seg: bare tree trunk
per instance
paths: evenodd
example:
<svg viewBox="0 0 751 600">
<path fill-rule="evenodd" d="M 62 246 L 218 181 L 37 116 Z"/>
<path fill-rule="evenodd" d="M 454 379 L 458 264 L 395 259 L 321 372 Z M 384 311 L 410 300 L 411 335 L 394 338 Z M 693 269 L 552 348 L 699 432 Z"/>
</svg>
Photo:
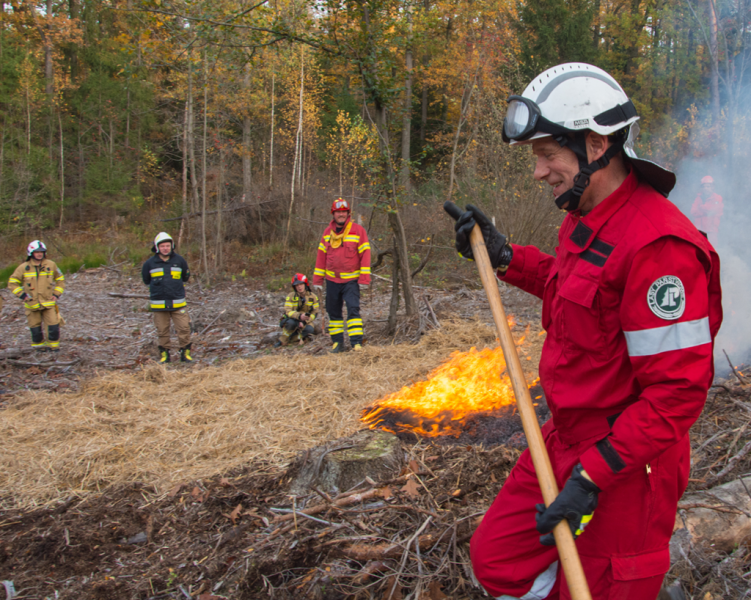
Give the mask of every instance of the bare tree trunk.
<svg viewBox="0 0 751 600">
<path fill-rule="evenodd" d="M 400 269 L 398 257 L 398 253 L 396 247 L 396 243 L 394 242 L 392 253 L 392 292 L 389 311 L 388 322 L 388 335 L 392 335 L 396 332 L 397 320 L 397 316 L 399 305 L 399 279 Z"/>
<path fill-rule="evenodd" d="M 252 191 L 251 187 L 252 183 L 252 159 L 251 154 L 252 150 L 251 129 L 251 121 L 250 116 L 246 114 L 243 118 L 243 131 L 242 135 L 243 143 L 242 166 L 243 178 L 243 194 L 245 202 L 252 202 Z M 245 75 L 244 82 L 246 97 L 250 96 L 251 81 L 250 66 L 249 62 L 245 67 Z"/>
<path fill-rule="evenodd" d="M 424 82 L 422 87 L 421 108 L 421 118 L 420 137 L 420 141 L 425 143 L 426 137 L 427 116 L 428 100 L 428 87 Z"/>
<path fill-rule="evenodd" d="M 467 79 L 465 86 L 460 113 L 459 121 L 455 132 L 450 167 L 450 176 L 449 187 L 446 199 L 450 200 L 452 196 L 455 177 L 455 169 L 457 157 L 457 149 L 463 125 L 466 121 L 466 117 L 470 104 L 475 85 L 476 77 L 471 80 Z"/>
<path fill-rule="evenodd" d="M 719 64 L 717 32 L 718 26 L 714 0 L 708 0 L 709 27 L 710 37 L 711 84 L 711 110 L 713 123 L 718 123 L 720 116 L 719 81 Z"/>
<path fill-rule="evenodd" d="M 203 111 L 204 115 L 203 124 L 202 172 L 202 254 L 204 273 L 208 282 L 209 278 L 206 229 L 207 195 L 206 191 L 207 169 L 206 163 L 207 155 L 207 124 L 208 102 L 208 75 L 206 51 L 204 50 L 203 58 L 204 68 L 204 100 Z"/>
<path fill-rule="evenodd" d="M 269 161 L 269 190 L 272 190 L 273 185 L 274 147 L 274 137 L 275 115 L 275 73 L 272 72 L 271 110 L 270 138 Z"/>
<path fill-rule="evenodd" d="M 406 236 L 398 210 L 393 210 L 388 213 L 389 222 L 392 230 L 395 232 L 395 238 L 396 258 L 399 264 L 400 276 L 404 297 L 406 314 L 410 316 L 417 313 L 417 308 L 413 293 L 412 284 L 411 269 L 409 263 L 409 255 L 406 240 Z"/>
<path fill-rule="evenodd" d="M 45 68 L 45 93 L 47 98 L 48 114 L 48 124 L 49 152 L 50 162 L 53 158 L 52 153 L 54 133 L 53 121 L 54 105 L 54 76 L 52 50 L 52 28 L 51 23 L 53 14 L 52 9 L 52 0 L 46 0 L 46 12 L 45 17 L 47 24 L 44 28 L 44 32 L 42 38 L 44 46 Z"/>
<path fill-rule="evenodd" d="M 298 164 L 300 160 L 300 155 L 302 136 L 303 112 L 304 80 L 304 46 L 301 49 L 301 65 L 298 126 L 296 136 L 295 154 L 292 172 L 291 185 L 291 197 L 287 224 L 284 242 L 284 249 L 286 253 L 288 246 L 290 229 L 295 196 L 296 175 L 298 168 Z"/>
<path fill-rule="evenodd" d="M 184 113 L 182 144 L 182 213 L 183 217 L 181 221 L 178 237 L 177 247 L 182 248 L 182 240 L 187 218 L 186 216 L 188 212 L 187 207 L 188 183 L 188 121 L 189 103 L 186 98 Z"/>
<path fill-rule="evenodd" d="M 190 159 L 190 170 L 192 194 L 191 212 L 198 212 L 199 208 L 198 186 L 196 170 L 195 148 L 194 125 L 194 111 L 193 100 L 192 77 L 192 64 L 189 57 L 188 95 L 188 103 L 189 107 L 188 112 L 188 148 Z"/>
<path fill-rule="evenodd" d="M 412 21 L 411 14 L 408 14 L 409 24 L 409 33 L 407 44 L 405 60 L 406 69 L 405 92 L 402 120 L 401 161 L 400 184 L 408 192 L 410 188 L 410 157 L 412 94 L 413 70 L 413 59 L 411 45 Z"/>
<path fill-rule="evenodd" d="M 60 111 L 58 111 L 59 138 L 60 150 L 60 212 L 59 227 L 63 227 L 63 214 L 65 194 L 65 182 L 64 159 L 64 141 L 62 124 Z"/>
<path fill-rule="evenodd" d="M 126 93 L 126 123 L 125 140 L 125 144 L 126 154 L 130 147 L 129 132 L 130 134 L 130 87 L 128 86 Z"/>
<path fill-rule="evenodd" d="M 219 158 L 219 174 L 217 188 L 217 195 L 216 240 L 216 244 L 214 265 L 215 273 L 221 271 L 222 267 L 222 242 L 223 244 L 222 227 L 223 197 L 224 191 L 224 176 L 225 164 L 224 147 L 220 139 Z"/>
</svg>

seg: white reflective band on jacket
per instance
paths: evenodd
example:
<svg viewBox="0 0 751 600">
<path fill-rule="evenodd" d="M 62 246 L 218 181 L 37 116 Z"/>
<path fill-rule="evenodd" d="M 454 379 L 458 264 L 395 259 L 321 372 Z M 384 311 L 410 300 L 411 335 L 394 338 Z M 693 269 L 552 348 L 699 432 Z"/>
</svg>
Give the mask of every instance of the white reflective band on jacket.
<svg viewBox="0 0 751 600">
<path fill-rule="evenodd" d="M 497 600 L 542 600 L 548 597 L 555 583 L 556 579 L 558 565 L 558 561 L 555 561 L 542 573 L 536 578 L 529 592 L 519 598 L 507 595 L 503 595 L 497 598 Z"/>
<path fill-rule="evenodd" d="M 629 357 L 645 356 L 650 356 L 669 351 L 687 349 L 712 342 L 708 317 L 698 320 L 676 323 L 662 327 L 636 331 L 624 332 L 627 344 Z"/>
</svg>

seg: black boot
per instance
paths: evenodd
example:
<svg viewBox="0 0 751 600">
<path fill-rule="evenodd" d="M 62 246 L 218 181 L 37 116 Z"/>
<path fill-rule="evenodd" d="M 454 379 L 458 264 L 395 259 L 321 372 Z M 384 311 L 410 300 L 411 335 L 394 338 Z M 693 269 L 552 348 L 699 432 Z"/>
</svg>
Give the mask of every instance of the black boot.
<svg viewBox="0 0 751 600">
<path fill-rule="evenodd" d="M 171 362 L 170 355 L 170 350 L 161 346 L 157 346 L 160 354 L 160 358 L 159 363 L 162 364 L 169 363 Z"/>
<path fill-rule="evenodd" d="M 192 344 L 190 343 L 184 347 L 180 349 L 180 362 L 186 362 L 190 363 L 194 361 L 193 360 L 190 354 Z"/>
</svg>

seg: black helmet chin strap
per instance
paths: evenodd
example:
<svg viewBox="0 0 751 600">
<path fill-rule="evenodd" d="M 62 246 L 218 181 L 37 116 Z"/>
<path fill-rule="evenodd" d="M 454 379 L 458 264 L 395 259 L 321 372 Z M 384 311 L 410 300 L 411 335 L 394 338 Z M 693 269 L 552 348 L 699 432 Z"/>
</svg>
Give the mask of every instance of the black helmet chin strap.
<svg viewBox="0 0 751 600">
<path fill-rule="evenodd" d="M 559 209 L 565 209 L 568 213 L 577 210 L 583 193 L 590 183 L 590 178 L 593 173 L 607 166 L 615 155 L 623 150 L 625 137 L 617 136 L 613 143 L 599 159 L 587 164 L 586 143 L 587 132 L 576 132 L 573 138 L 563 135 L 555 136 L 555 139 L 561 147 L 568 147 L 574 152 L 578 159 L 580 171 L 574 178 L 574 186 L 556 198 L 555 202 Z"/>
</svg>

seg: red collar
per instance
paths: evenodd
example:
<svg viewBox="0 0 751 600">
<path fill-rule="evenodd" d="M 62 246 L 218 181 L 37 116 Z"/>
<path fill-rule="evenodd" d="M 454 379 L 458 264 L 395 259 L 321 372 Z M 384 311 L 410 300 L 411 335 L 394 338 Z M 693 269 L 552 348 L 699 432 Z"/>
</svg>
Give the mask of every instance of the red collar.
<svg viewBox="0 0 751 600">
<path fill-rule="evenodd" d="M 640 183 L 633 168 L 624 181 L 612 194 L 607 197 L 583 218 L 579 210 L 575 211 L 567 216 L 573 220 L 572 234 L 564 241 L 566 249 L 573 253 L 579 253 L 588 248 L 602 226 L 630 199 Z"/>
</svg>

